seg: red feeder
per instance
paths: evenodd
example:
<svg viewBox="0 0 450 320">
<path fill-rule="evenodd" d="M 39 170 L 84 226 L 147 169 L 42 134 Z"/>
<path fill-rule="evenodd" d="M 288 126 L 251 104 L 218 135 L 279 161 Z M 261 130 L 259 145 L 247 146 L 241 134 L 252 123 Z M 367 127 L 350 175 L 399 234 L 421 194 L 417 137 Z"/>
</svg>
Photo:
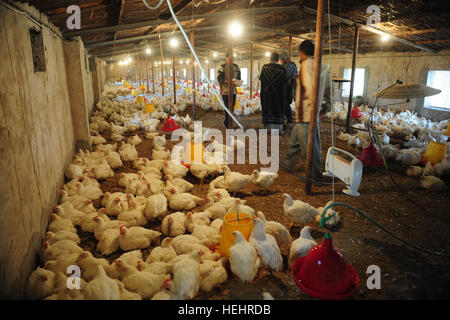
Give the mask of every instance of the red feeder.
<svg viewBox="0 0 450 320">
<path fill-rule="evenodd" d="M 213 85 L 214 90 L 218 90 L 217 89 L 216 85 Z"/>
<path fill-rule="evenodd" d="M 181 127 L 169 116 L 168 116 L 165 121 L 162 128 L 161 129 L 162 131 L 169 132 L 179 129 Z"/>
<path fill-rule="evenodd" d="M 378 151 L 372 142 L 369 146 L 362 151 L 361 154 L 356 156 L 365 166 L 378 166 L 383 164 L 383 160 L 380 155 Z"/>
<path fill-rule="evenodd" d="M 356 106 L 352 109 L 351 116 L 353 118 L 360 118 L 362 114 L 361 113 L 361 112 L 357 106 Z"/>
<path fill-rule="evenodd" d="M 260 95 L 257 91 L 253 96 L 253 98 L 260 97 Z"/>
<path fill-rule="evenodd" d="M 206 97 L 206 94 L 204 93 L 203 92 L 202 97 Z"/>
<path fill-rule="evenodd" d="M 341 253 L 333 248 L 331 237 L 329 233 L 327 233 L 322 243 L 312 248 L 307 255 L 296 260 L 292 268 L 292 273 L 297 284 L 304 292 L 313 297 L 320 299 L 335 300 L 339 300 L 347 298 L 353 294 L 359 288 L 359 277 L 354 268 L 347 264 Z"/>
</svg>

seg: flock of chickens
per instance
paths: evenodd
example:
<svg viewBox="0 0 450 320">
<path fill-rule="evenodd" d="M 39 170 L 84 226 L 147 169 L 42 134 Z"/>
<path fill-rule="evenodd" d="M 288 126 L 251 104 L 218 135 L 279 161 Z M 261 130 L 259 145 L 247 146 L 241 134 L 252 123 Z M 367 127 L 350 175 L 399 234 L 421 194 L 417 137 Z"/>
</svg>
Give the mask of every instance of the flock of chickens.
<svg viewBox="0 0 450 320">
<path fill-rule="evenodd" d="M 399 110 L 395 111 L 387 109 L 387 111 L 379 110 L 374 110 L 372 115 L 374 124 L 378 133 L 381 144 L 381 151 L 387 161 L 395 160 L 406 166 L 406 175 L 413 177 L 420 177 L 420 183 L 423 188 L 432 191 L 440 191 L 448 189 L 440 177 L 450 173 L 450 165 L 447 160 L 450 149 L 450 145 L 446 131 L 449 121 L 445 120 L 438 122 L 434 122 L 424 117 L 418 117 L 417 114 L 408 110 Z M 425 167 L 419 165 L 423 159 L 423 155 L 428 146 L 431 141 L 447 144 L 446 150 L 446 155 L 441 162 L 433 165 L 429 161 Z M 371 142 L 370 134 L 366 131 L 360 131 L 354 135 L 340 132 L 336 138 L 347 143 L 352 146 L 362 149 L 368 147 Z M 367 129 L 365 124 L 369 121 L 372 111 L 368 106 L 363 106 L 359 108 L 361 112 L 360 123 L 353 125 L 354 127 L 362 129 Z M 347 115 L 347 107 L 340 103 L 335 103 L 333 114 L 328 113 L 328 116 L 334 119 L 345 120 Z M 390 144 L 392 135 L 403 141 L 401 146 L 397 144 Z M 378 150 L 378 144 L 374 145 Z"/>
<path fill-rule="evenodd" d="M 148 299 L 161 300 L 194 298 L 200 291 L 207 292 L 227 281 L 230 272 L 245 283 L 254 281 L 262 269 L 283 271 L 283 263 L 280 247 L 289 248 L 289 267 L 299 257 L 304 256 L 316 243 L 311 236 L 309 226 L 304 227 L 299 238 L 292 241 L 288 229 L 277 221 L 267 221 L 262 212 L 257 212 L 234 194 L 249 184 L 265 189 L 270 188 L 278 174 L 255 170 L 250 176 L 232 171 L 226 164 L 210 163 L 192 163 L 189 168 L 182 164 L 183 150 L 168 150 L 165 137 L 157 129 L 161 119 L 147 117 L 143 112 L 144 106 L 123 100 L 118 102 L 116 96 L 125 93 L 118 87 L 108 87 L 90 120 L 90 128 L 95 151 L 81 150 L 73 156 L 73 161 L 65 170 L 66 182 L 59 192 L 59 204 L 54 207 L 40 255 L 41 263 L 29 276 L 25 290 L 28 299 Z M 235 239 L 228 258 L 218 253 L 224 215 L 231 212 L 241 212 L 253 217 L 253 232 L 248 240 L 238 231 L 233 232 Z M 284 194 L 284 211 L 290 222 L 304 225 L 318 221 L 324 208 L 315 208 L 300 200 L 293 200 L 290 195 Z M 201 180 L 211 176 L 208 192 L 203 198 L 191 194 L 195 186 L 183 178 L 189 173 Z M 82 250 L 79 231 L 92 233 L 96 240 L 95 252 Z M 102 192 L 100 181 L 117 176 L 122 192 Z M 152 155 L 139 155 L 136 147 L 143 139 L 153 139 Z M 326 212 L 328 228 L 340 222 L 339 214 L 331 209 Z M 136 170 L 130 173 L 116 172 L 126 161 Z M 111 133 L 111 140 L 119 142 L 108 143 L 100 133 L 108 129 Z M 113 252 L 125 252 L 112 262 L 107 260 Z M 148 228 L 148 222 L 160 224 L 159 231 Z M 202 212 L 193 212 L 199 204 L 205 205 Z M 151 248 L 150 253 L 145 258 L 141 250 Z M 93 201 L 101 202 L 101 208 L 94 208 Z M 71 273 L 79 267 L 78 279 Z M 146 129 L 144 134 L 134 134 L 139 129 Z M 78 281 L 79 286 L 70 286 Z"/>
</svg>

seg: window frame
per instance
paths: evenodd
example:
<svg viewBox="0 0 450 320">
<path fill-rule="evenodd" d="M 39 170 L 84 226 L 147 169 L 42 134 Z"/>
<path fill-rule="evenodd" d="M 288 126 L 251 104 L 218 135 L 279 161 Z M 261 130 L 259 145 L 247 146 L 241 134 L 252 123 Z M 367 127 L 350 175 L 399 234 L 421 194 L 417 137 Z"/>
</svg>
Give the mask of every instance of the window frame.
<svg viewBox="0 0 450 320">
<path fill-rule="evenodd" d="M 450 112 L 450 104 L 448 107 L 429 105 L 427 105 L 427 98 L 432 98 L 430 97 L 427 97 L 423 98 L 423 108 L 434 110 Z M 448 69 L 428 69 L 426 72 L 424 79 L 425 85 L 434 88 L 431 84 L 428 83 L 428 78 L 430 74 L 430 72 L 444 72 L 448 73 L 449 78 L 450 76 L 450 70 Z M 438 88 L 435 89 L 441 89 L 441 93 L 439 95 L 445 92 L 442 89 Z"/>
</svg>

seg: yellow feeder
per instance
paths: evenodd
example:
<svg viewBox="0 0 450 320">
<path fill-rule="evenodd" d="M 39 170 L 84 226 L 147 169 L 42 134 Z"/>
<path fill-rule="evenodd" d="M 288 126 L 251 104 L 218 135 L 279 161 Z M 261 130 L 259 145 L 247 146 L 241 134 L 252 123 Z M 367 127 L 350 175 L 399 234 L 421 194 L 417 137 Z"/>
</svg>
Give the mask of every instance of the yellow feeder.
<svg viewBox="0 0 450 320">
<path fill-rule="evenodd" d="M 152 104 L 146 104 L 145 108 L 145 112 L 150 114 L 151 115 L 155 110 L 154 105 Z"/>
<path fill-rule="evenodd" d="M 196 162 L 204 162 L 203 153 L 203 144 L 201 143 L 194 144 L 194 142 L 189 143 L 191 144 L 186 144 L 185 149 L 185 156 L 184 163 L 186 164 L 190 164 L 195 161 Z"/>
<path fill-rule="evenodd" d="M 144 96 L 142 95 L 138 95 L 136 101 L 138 104 L 143 104 L 144 102 Z"/>
<path fill-rule="evenodd" d="M 188 84 L 192 84 L 191 80 L 188 80 Z"/>
<path fill-rule="evenodd" d="M 217 102 L 218 102 L 217 96 L 215 94 L 214 96 L 214 101 Z"/>
<path fill-rule="evenodd" d="M 239 109 L 240 108 L 239 101 L 240 100 L 236 99 L 236 104 L 235 102 L 234 110 Z"/>
<path fill-rule="evenodd" d="M 447 127 L 446 134 L 448 136 L 450 136 L 450 122 Z"/>
<path fill-rule="evenodd" d="M 131 94 L 132 96 L 136 97 L 137 95 L 137 93 L 135 89 L 132 89 Z"/>
<path fill-rule="evenodd" d="M 191 93 L 191 87 L 187 87 L 186 89 L 186 93 Z"/>
<path fill-rule="evenodd" d="M 436 164 L 441 162 L 442 160 L 446 155 L 447 146 L 446 143 L 439 143 L 432 141 L 431 140 L 423 156 L 422 162 L 426 164 L 427 162 L 431 162 L 432 164 Z"/>
<path fill-rule="evenodd" d="M 146 89 L 146 88 L 145 84 L 142 84 L 140 88 L 141 90 L 145 91 Z"/>
<path fill-rule="evenodd" d="M 240 93 L 238 94 L 242 93 L 242 88 L 241 87 L 237 87 L 237 93 Z"/>
<path fill-rule="evenodd" d="M 176 90 L 180 89 L 179 88 L 179 85 L 176 85 Z"/>
<path fill-rule="evenodd" d="M 223 221 L 220 243 L 220 247 L 219 249 L 222 256 L 229 257 L 229 248 L 233 245 L 234 241 L 233 231 L 237 230 L 241 232 L 248 242 L 251 235 L 253 228 L 253 222 L 252 217 L 247 214 L 243 213 L 239 213 L 239 221 L 237 218 L 237 214 L 235 211 L 224 216 Z"/>
<path fill-rule="evenodd" d="M 167 83 L 165 81 L 164 83 L 164 87 L 167 87 Z"/>
</svg>

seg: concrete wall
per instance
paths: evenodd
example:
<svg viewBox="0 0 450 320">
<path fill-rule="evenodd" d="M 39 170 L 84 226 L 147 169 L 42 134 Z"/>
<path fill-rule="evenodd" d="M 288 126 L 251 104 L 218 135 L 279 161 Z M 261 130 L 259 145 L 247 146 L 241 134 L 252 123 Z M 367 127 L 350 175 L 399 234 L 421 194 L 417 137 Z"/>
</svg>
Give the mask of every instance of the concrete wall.
<svg viewBox="0 0 450 320">
<path fill-rule="evenodd" d="M 52 207 L 56 202 L 57 191 L 63 183 L 63 170 L 70 163 L 74 145 L 74 139 L 65 65 L 63 43 L 46 29 L 42 29 L 45 52 L 45 72 L 34 72 L 29 28 L 41 29 L 24 15 L 10 11 L 0 4 L 0 174 L 0 298 L 21 298 L 23 286 L 29 274 L 36 266 L 37 253 L 48 222 L 48 217 Z M 36 17 L 41 16 L 35 9 L 26 9 Z"/>
<path fill-rule="evenodd" d="M 450 51 L 446 50 L 435 54 L 423 52 L 391 53 L 393 52 L 380 53 L 368 53 L 357 56 L 356 68 L 366 68 L 366 78 L 364 98 L 371 103 L 375 101 L 374 94 L 394 83 L 398 79 L 410 84 L 415 83 L 426 84 L 427 74 L 428 70 L 438 69 L 439 70 L 450 70 Z M 450 111 L 435 110 L 423 107 L 423 99 L 412 99 L 410 103 L 403 105 L 397 105 L 398 108 L 408 107 L 427 117 L 437 121 L 450 118 Z M 323 65 L 331 64 L 331 72 L 342 77 L 344 68 L 351 68 L 352 62 L 352 54 L 332 55 L 334 56 L 323 55 Z M 396 102 L 400 102 L 400 100 L 393 100 L 379 99 L 379 105 L 388 104 Z"/>
</svg>

